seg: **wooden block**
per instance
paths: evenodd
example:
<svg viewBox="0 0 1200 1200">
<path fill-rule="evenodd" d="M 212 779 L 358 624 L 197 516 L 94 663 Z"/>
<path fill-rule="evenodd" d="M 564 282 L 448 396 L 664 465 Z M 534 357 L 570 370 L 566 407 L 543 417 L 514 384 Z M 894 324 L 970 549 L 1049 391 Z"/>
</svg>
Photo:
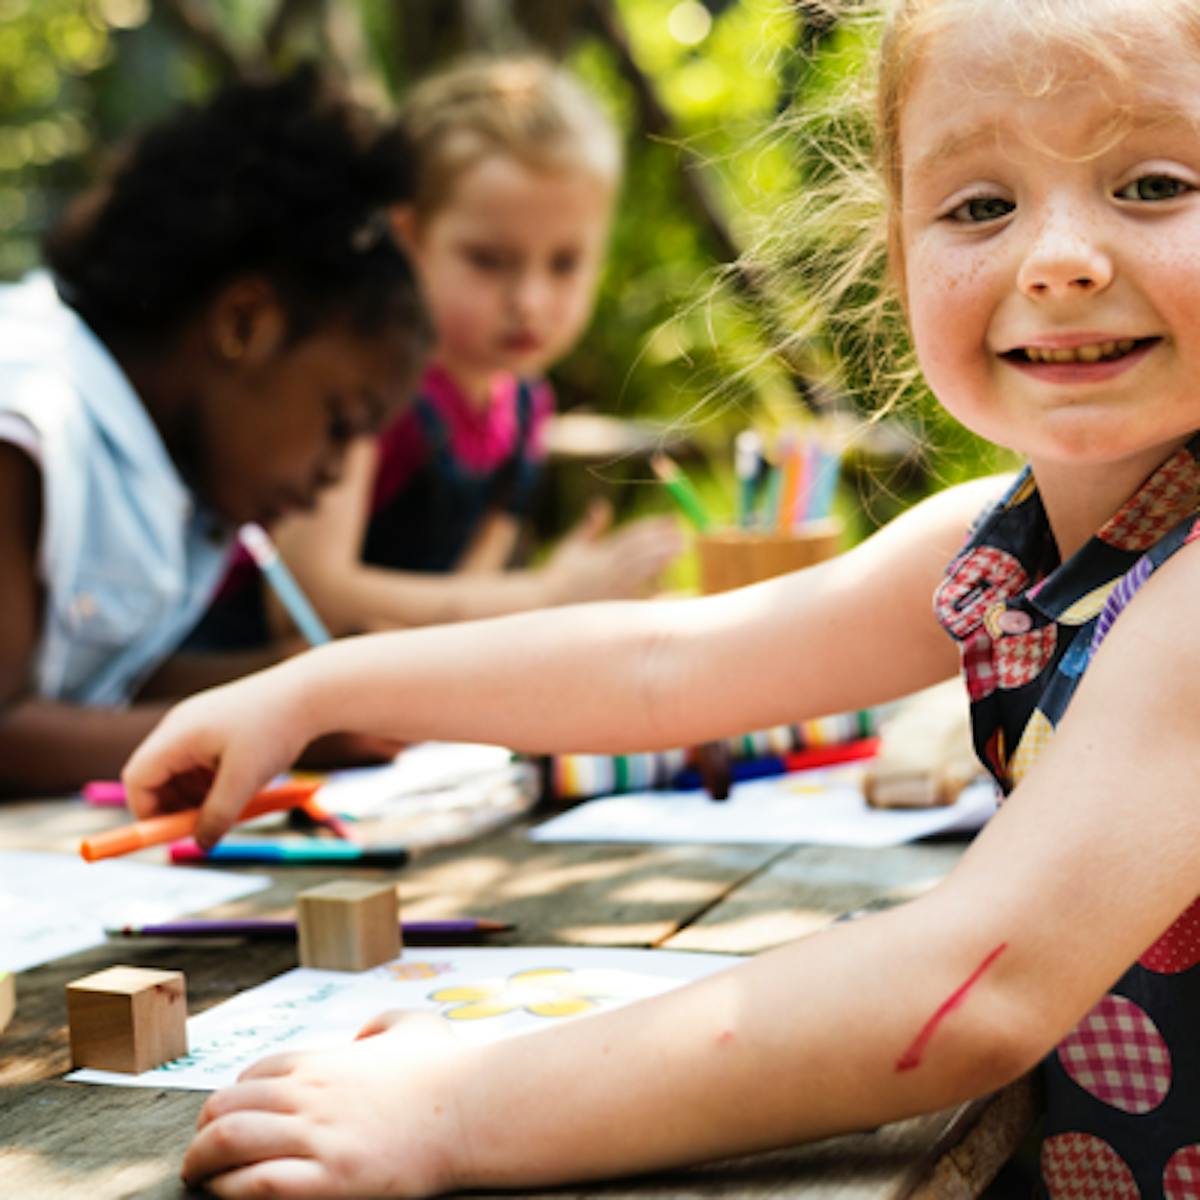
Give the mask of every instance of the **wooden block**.
<svg viewBox="0 0 1200 1200">
<path fill-rule="evenodd" d="M 964 687 L 959 680 L 951 680 L 908 697 L 882 728 L 879 754 L 866 767 L 863 790 L 870 805 L 881 808 L 919 808 L 953 804 L 965 786 L 984 772 L 973 747 L 968 703 Z"/>
<path fill-rule="evenodd" d="M 72 1065 L 129 1073 L 140 1073 L 187 1053 L 185 982 L 183 972 L 116 966 L 74 981 L 66 989 Z"/>
<path fill-rule="evenodd" d="M 302 892 L 297 899 L 300 963 L 304 966 L 331 970 L 360 971 L 396 958 L 401 948 L 397 893 L 394 884 L 338 881 Z"/>
<path fill-rule="evenodd" d="M 8 972 L 0 972 L 0 1033 L 8 1025 L 15 1011 L 15 978 L 13 974 Z"/>
</svg>

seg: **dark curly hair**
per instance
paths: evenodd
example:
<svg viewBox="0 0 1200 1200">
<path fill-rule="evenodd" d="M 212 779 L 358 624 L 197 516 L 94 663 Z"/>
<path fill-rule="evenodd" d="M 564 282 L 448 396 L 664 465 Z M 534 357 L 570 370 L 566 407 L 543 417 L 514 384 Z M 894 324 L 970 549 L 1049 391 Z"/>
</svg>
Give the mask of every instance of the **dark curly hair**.
<svg viewBox="0 0 1200 1200">
<path fill-rule="evenodd" d="M 295 340 L 334 320 L 347 320 L 358 333 L 369 336 L 399 319 L 425 344 L 432 335 L 409 265 L 388 234 L 386 207 L 411 197 L 410 157 L 397 130 L 382 132 L 367 112 L 344 97 L 310 65 L 277 82 L 231 84 L 202 106 L 186 108 L 140 135 L 108 181 L 79 199 L 44 241 L 44 256 L 62 295 L 106 343 L 150 344 L 177 331 L 232 280 L 256 273 L 272 283 L 288 315 L 290 339 Z"/>
</svg>

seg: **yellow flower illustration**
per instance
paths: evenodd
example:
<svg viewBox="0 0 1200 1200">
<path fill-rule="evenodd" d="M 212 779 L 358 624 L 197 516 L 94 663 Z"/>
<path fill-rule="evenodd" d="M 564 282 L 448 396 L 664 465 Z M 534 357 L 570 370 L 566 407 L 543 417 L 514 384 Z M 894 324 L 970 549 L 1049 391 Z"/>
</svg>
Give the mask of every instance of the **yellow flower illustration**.
<svg viewBox="0 0 1200 1200">
<path fill-rule="evenodd" d="M 554 1018 L 576 1016 L 598 1007 L 598 1002 L 611 994 L 578 978 L 575 971 L 565 968 L 541 968 L 520 971 L 504 979 L 475 986 L 449 987 L 432 993 L 429 999 L 452 1006 L 442 1014 L 450 1020 L 477 1020 L 522 1010 L 537 1016 Z"/>
<path fill-rule="evenodd" d="M 395 978 L 402 981 L 429 979 L 452 970 L 452 963 L 435 963 L 418 961 L 416 962 L 404 962 L 388 965 L 387 970 Z"/>
</svg>

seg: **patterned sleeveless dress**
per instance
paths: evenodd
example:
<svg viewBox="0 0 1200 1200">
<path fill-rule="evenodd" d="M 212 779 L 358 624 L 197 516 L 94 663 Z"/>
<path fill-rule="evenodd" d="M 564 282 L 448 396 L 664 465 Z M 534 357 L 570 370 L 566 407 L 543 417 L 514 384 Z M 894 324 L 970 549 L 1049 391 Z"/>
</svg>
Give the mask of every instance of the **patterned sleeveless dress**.
<svg viewBox="0 0 1200 1200">
<path fill-rule="evenodd" d="M 950 565 L 934 599 L 937 618 L 958 643 L 970 698 L 975 745 L 982 760 L 1006 794 L 1020 782 L 1049 742 L 1089 662 L 1122 612 L 1153 572 L 1184 545 L 1200 536 L 1200 439 L 1200 434 L 1164 463 L 1076 555 L 1060 563 L 1037 487 L 1027 469 L 996 506 L 984 514 L 963 550 Z M 1038 1195 L 1056 1200 L 1181 1200 L 1200 1197 L 1200 898 L 1139 959 L 1043 1063 L 1047 1103 Z"/>
</svg>

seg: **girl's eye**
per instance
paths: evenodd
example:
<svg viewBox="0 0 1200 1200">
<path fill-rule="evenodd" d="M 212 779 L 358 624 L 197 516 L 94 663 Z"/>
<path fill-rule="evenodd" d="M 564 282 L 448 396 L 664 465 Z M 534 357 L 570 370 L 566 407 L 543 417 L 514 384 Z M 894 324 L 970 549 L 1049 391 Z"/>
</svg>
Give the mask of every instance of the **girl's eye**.
<svg viewBox="0 0 1200 1200">
<path fill-rule="evenodd" d="M 1171 176 L 1151 174 L 1137 178 L 1116 192 L 1117 198 L 1134 201 L 1162 201 L 1175 198 L 1187 192 L 1194 190 L 1190 184 Z"/>
<path fill-rule="evenodd" d="M 948 214 L 950 220 L 968 223 L 981 223 L 998 220 L 1010 214 L 1016 207 L 1012 201 L 997 196 L 985 196 L 970 199 L 959 205 Z"/>
<path fill-rule="evenodd" d="M 467 251 L 467 257 L 472 266 L 483 271 L 497 271 L 503 269 L 506 265 L 504 257 L 497 253 L 482 249 L 472 249 Z"/>
<path fill-rule="evenodd" d="M 328 408 L 328 421 L 327 428 L 329 440 L 336 444 L 343 444 L 352 440 L 356 435 L 356 428 L 354 423 L 335 400 L 327 401 Z"/>
<path fill-rule="evenodd" d="M 577 269 L 579 262 L 579 254 L 572 252 L 555 255 L 551 261 L 551 269 L 554 274 L 560 276 L 568 276 Z"/>
</svg>

